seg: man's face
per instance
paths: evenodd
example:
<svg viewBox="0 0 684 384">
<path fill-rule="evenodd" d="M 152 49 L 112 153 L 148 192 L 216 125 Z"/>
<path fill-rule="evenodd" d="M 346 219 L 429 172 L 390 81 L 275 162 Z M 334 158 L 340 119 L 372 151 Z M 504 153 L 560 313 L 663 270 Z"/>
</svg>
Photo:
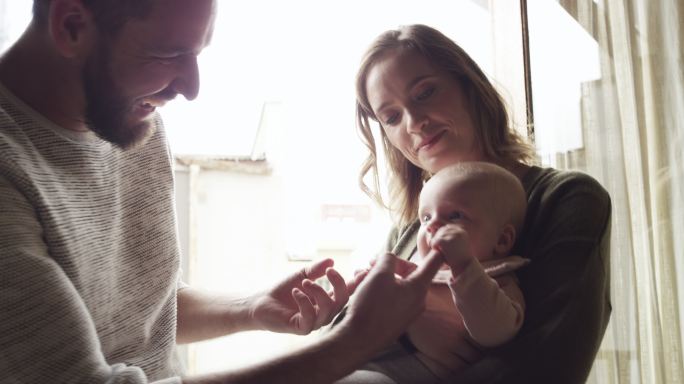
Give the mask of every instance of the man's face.
<svg viewBox="0 0 684 384">
<path fill-rule="evenodd" d="M 169 0 L 156 2 L 150 14 L 143 20 L 131 19 L 114 35 L 101 31 L 97 44 L 84 66 L 82 73 L 86 103 L 85 116 L 88 127 L 105 140 L 125 149 L 143 144 L 154 132 L 152 117 L 156 109 L 179 94 L 190 100 L 196 98 L 199 90 L 199 76 L 197 64 L 197 57 L 203 48 L 207 46 L 212 35 L 215 10 L 215 0 Z"/>
</svg>

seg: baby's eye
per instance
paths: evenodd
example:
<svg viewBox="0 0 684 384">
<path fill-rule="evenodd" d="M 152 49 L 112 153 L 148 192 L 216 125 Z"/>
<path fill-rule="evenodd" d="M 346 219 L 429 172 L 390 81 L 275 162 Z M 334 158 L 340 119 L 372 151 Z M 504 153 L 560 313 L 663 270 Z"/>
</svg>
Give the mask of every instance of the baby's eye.
<svg viewBox="0 0 684 384">
<path fill-rule="evenodd" d="M 449 216 L 449 220 L 454 221 L 463 219 L 464 217 L 463 213 L 459 211 L 454 211 L 456 212 L 452 212 Z"/>
<path fill-rule="evenodd" d="M 420 221 L 421 219 L 421 223 L 425 223 L 429 222 L 430 218 L 431 219 L 430 215 L 424 214 L 426 215 L 422 215 Z"/>
</svg>

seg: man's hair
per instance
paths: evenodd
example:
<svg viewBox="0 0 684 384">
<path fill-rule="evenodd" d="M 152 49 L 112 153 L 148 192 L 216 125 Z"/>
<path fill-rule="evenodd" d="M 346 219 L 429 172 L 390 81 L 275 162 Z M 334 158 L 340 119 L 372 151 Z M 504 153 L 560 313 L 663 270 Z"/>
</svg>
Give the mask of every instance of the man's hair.
<svg viewBox="0 0 684 384">
<path fill-rule="evenodd" d="M 111 34 L 115 34 L 129 19 L 144 19 L 150 12 L 156 0 L 81 0 L 82 4 L 92 12 L 96 23 L 101 32 Z M 34 0 L 33 5 L 33 17 L 35 22 L 39 25 L 47 25 L 47 21 L 49 10 L 51 0 Z"/>
<path fill-rule="evenodd" d="M 383 148 L 389 168 L 389 204 L 385 204 L 380 193 L 377 153 L 374 135 L 370 125 L 371 120 L 378 121 L 371 108 L 366 90 L 367 76 L 371 69 L 387 52 L 395 50 L 408 50 L 419 53 L 435 66 L 448 72 L 460 83 L 466 98 L 466 105 L 473 119 L 476 136 L 488 161 L 499 163 L 517 162 L 534 163 L 534 148 L 511 127 L 504 101 L 484 73 L 470 56 L 452 40 L 437 30 L 428 26 L 418 24 L 387 31 L 376 38 L 364 55 L 356 79 L 356 109 L 357 127 L 360 132 L 362 141 L 369 151 L 368 156 L 362 165 L 359 175 L 359 182 L 362 190 L 378 203 L 391 209 L 398 217 L 399 224 L 403 226 L 416 219 L 418 204 L 418 199 L 423 183 L 430 175 L 406 159 L 400 151 L 392 146 L 381 128 L 379 141 Z M 370 187 L 364 182 L 365 176 L 370 173 L 373 179 Z"/>
</svg>

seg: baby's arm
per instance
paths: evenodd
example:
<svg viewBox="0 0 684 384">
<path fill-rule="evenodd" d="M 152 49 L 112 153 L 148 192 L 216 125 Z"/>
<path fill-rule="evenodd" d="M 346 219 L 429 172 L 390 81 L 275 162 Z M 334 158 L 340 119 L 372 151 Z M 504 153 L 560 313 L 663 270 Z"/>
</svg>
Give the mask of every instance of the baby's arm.
<svg viewBox="0 0 684 384">
<path fill-rule="evenodd" d="M 464 320 L 465 326 L 473 340 L 483 347 L 493 347 L 505 343 L 514 337 L 522 325 L 524 319 L 525 301 L 514 274 L 510 273 L 499 276 L 495 279 L 488 276 L 479 262 L 476 261 L 468 264 L 460 274 L 451 279 L 449 286 L 455 303 Z"/>
<path fill-rule="evenodd" d="M 523 322 L 525 305 L 522 293 L 518 285 L 514 274 L 508 273 L 498 276 L 495 280 L 487 274 L 477 258 L 472 254 L 468 235 L 459 225 L 446 225 L 441 228 L 433 239 L 432 247 L 440 251 L 451 268 L 452 276 L 448 284 L 450 288 L 454 302 L 462 316 L 467 330 L 475 342 L 484 347 L 493 347 L 504 343 L 513 338 L 520 328 Z"/>
</svg>

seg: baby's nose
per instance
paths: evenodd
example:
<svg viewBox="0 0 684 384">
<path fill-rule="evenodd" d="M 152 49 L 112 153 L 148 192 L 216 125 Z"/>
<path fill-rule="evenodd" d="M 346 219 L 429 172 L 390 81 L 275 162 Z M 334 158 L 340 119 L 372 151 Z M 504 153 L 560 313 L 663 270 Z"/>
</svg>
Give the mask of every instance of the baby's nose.
<svg viewBox="0 0 684 384">
<path fill-rule="evenodd" d="M 442 220 L 435 218 L 436 219 L 431 219 L 429 223 L 428 224 L 427 229 L 428 233 L 433 234 L 440 228 L 443 224 Z"/>
</svg>

